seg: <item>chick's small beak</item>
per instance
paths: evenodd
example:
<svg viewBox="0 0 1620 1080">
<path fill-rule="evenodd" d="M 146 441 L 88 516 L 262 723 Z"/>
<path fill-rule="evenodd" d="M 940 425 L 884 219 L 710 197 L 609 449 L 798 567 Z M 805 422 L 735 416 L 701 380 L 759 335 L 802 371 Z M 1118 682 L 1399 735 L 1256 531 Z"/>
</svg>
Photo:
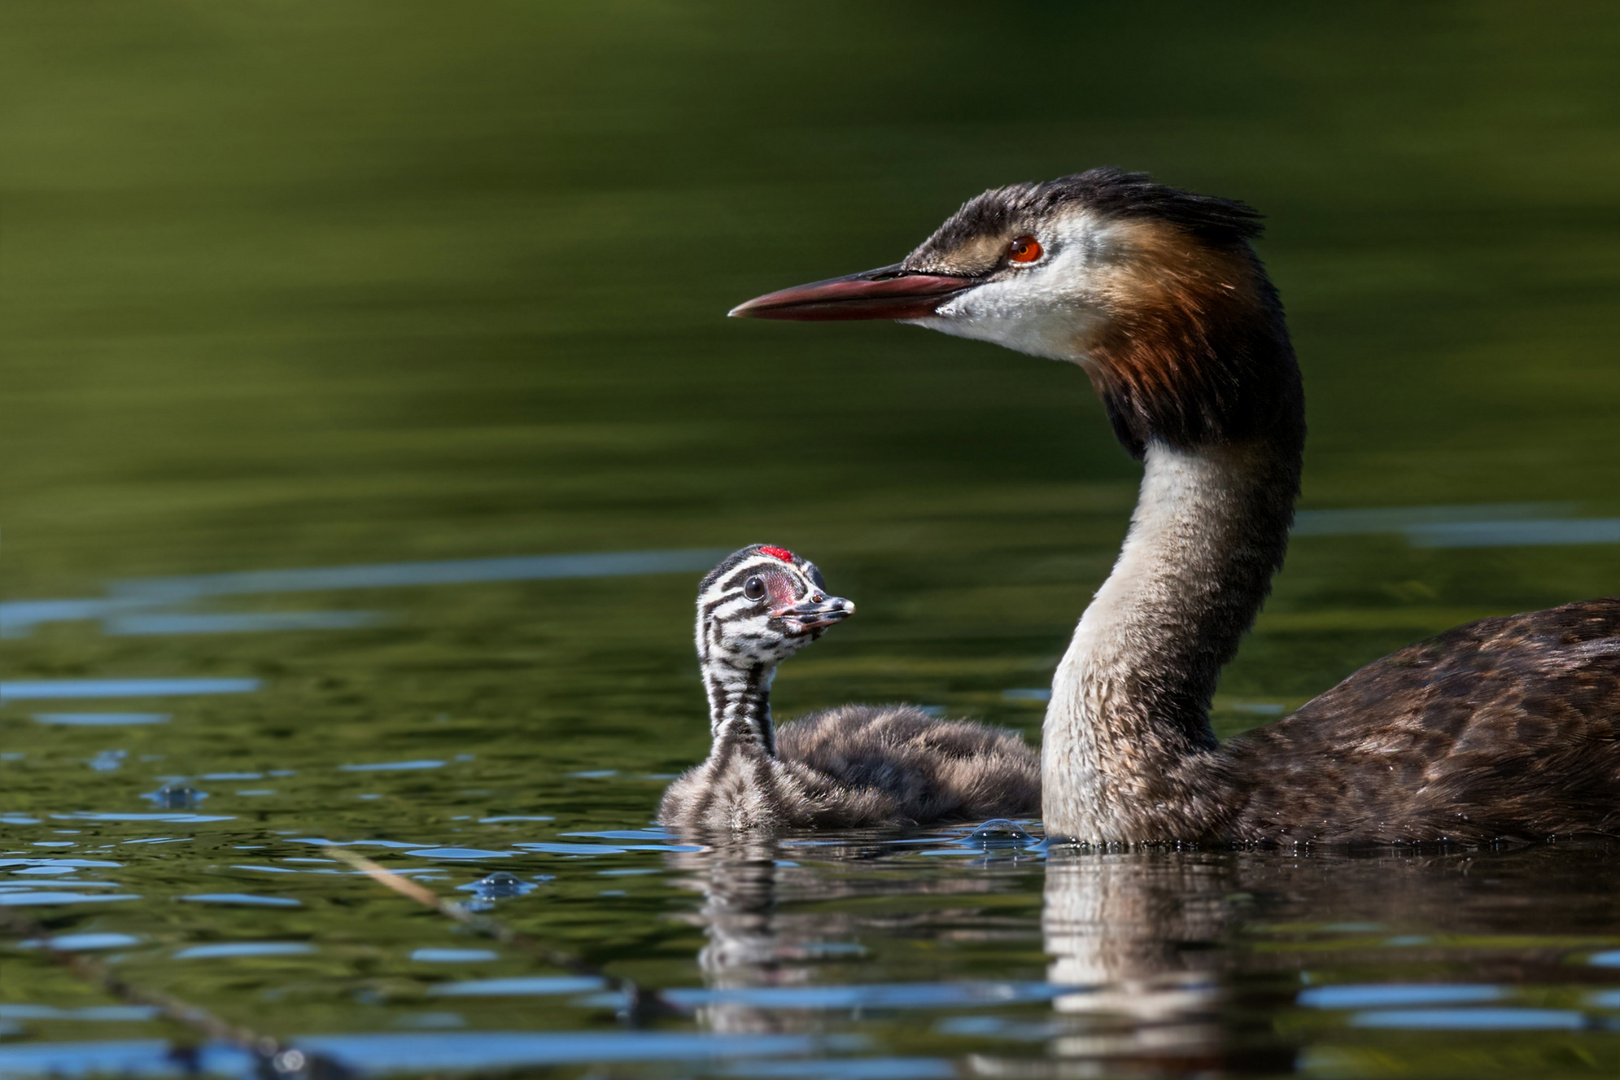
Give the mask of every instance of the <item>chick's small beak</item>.
<svg viewBox="0 0 1620 1080">
<path fill-rule="evenodd" d="M 912 272 L 897 264 L 877 269 L 788 288 L 757 297 L 735 307 L 727 314 L 732 317 L 808 321 L 907 319 L 931 316 L 941 303 L 977 284 L 972 277 Z"/>
<path fill-rule="evenodd" d="M 825 626 L 841 621 L 854 613 L 856 607 L 852 601 L 838 597 L 825 597 L 818 601 L 808 601 L 785 609 L 775 613 L 782 617 L 790 619 L 807 629 Z"/>
</svg>

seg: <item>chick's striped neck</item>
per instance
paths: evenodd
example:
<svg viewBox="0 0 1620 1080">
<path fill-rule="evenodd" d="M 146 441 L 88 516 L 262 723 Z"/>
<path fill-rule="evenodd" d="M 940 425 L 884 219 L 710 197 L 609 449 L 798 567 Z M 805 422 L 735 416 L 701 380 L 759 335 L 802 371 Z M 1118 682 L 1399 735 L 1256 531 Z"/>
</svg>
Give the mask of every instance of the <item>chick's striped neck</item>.
<svg viewBox="0 0 1620 1080">
<path fill-rule="evenodd" d="M 739 740 L 757 743 L 769 755 L 775 755 L 774 729 L 770 709 L 770 689 L 776 666 L 756 663 L 736 663 L 728 658 L 704 657 L 704 680 L 710 707 L 711 734 L 716 744 L 726 740 Z"/>
</svg>

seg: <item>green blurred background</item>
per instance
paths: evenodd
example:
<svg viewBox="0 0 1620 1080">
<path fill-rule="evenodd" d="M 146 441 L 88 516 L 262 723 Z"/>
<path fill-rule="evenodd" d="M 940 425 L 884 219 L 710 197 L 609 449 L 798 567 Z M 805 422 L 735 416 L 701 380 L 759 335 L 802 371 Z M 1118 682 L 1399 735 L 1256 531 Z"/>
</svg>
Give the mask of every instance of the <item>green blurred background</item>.
<svg viewBox="0 0 1620 1080">
<path fill-rule="evenodd" d="M 1578 517 L 1620 513 L 1620 63 L 1620 11 L 1608 4 L 1294 4 L 820 3 L 60 3 L 11 0 L 0 19 L 0 268 L 3 597 L 98 596 L 105 581 L 147 575 L 499 555 L 782 542 L 811 554 L 863 615 L 797 664 L 780 689 L 790 709 L 856 696 L 914 698 L 1033 727 L 1040 707 L 1001 699 L 1005 686 L 1039 687 L 1122 536 L 1136 481 L 1078 370 L 896 325 L 796 326 L 725 321 L 728 306 L 770 288 L 892 261 L 981 188 L 1108 163 L 1148 170 L 1169 183 L 1247 200 L 1270 215 L 1262 250 L 1288 306 L 1310 398 L 1304 508 L 1556 502 Z M 689 576 L 399 593 L 387 628 L 326 634 L 123 639 L 71 622 L 4 643 L 10 676 L 259 670 L 289 688 L 363 681 L 359 710 L 411 716 L 494 694 L 505 732 L 545 730 L 561 697 L 596 715 L 642 671 L 640 709 L 681 718 L 672 761 L 703 747 L 688 647 Z M 1616 545 L 1417 550 L 1397 535 L 1302 537 L 1221 698 L 1297 702 L 1390 648 L 1463 619 L 1615 590 Z M 403 670 L 441 673 L 408 694 L 392 676 Z"/>
</svg>

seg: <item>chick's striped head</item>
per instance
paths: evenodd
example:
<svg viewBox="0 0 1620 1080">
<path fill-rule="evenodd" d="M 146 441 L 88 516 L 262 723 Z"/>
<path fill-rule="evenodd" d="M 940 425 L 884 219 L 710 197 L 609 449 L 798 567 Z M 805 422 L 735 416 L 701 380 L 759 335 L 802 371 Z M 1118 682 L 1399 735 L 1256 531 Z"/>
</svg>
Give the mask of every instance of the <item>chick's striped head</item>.
<svg viewBox="0 0 1620 1080">
<path fill-rule="evenodd" d="M 851 601 L 828 594 L 822 574 L 814 564 L 784 548 L 768 545 L 751 545 L 728 556 L 702 581 L 697 602 L 697 649 L 702 662 L 723 661 L 742 666 L 780 663 L 817 638 L 830 626 L 854 613 L 855 606 Z"/>
</svg>

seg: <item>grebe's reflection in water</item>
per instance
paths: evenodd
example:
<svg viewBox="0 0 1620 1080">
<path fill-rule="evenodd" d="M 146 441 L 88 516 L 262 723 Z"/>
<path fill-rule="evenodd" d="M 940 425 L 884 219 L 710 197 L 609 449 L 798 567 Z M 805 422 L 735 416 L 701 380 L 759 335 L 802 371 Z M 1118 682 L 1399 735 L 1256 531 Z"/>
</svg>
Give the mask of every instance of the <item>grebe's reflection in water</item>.
<svg viewBox="0 0 1620 1080">
<path fill-rule="evenodd" d="M 1106 1061 L 1174 1072 L 1229 1068 L 1234 1064 L 1226 1050 L 1227 1030 L 1219 1017 L 1225 994 L 1216 968 L 1235 921 L 1231 859 L 1217 854 L 1175 851 L 1093 852 L 1056 848 L 1047 857 L 1041 921 L 1050 984 L 1060 989 L 1052 1004 L 1057 1015 L 1046 1050 L 1057 1062 Z M 975 1071 L 991 1075 L 1031 1075 L 1027 1063 L 992 1059 L 975 1056 Z M 1287 1054 L 1271 1065 L 1286 1068 L 1293 1055 Z"/>
<path fill-rule="evenodd" d="M 836 1053 L 840 1036 L 881 1042 L 888 1053 L 927 1054 L 918 1066 L 990 1076 L 1180 1075 L 1205 1072 L 1284 1073 L 1303 1063 L 1340 1063 L 1349 1073 L 1415 1054 L 1410 1032 L 1428 1025 L 1425 1045 L 1444 1055 L 1510 1053 L 1478 1044 L 1483 1031 L 1510 1030 L 1545 1040 L 1550 1054 L 1591 1032 L 1615 1030 L 1620 845 L 1601 842 L 1483 848 L 1298 851 L 1048 850 L 944 854 L 951 838 L 891 838 L 810 844 L 762 842 L 669 855 L 681 883 L 704 897 L 686 918 L 703 929 L 702 990 L 693 992 L 700 1021 L 717 1032 L 824 1033 L 826 1053 Z M 1571 1005 L 1548 1009 L 1550 988 Z"/>
<path fill-rule="evenodd" d="M 1251 1041 L 1237 1066 L 1218 967 L 1238 909 L 1230 855 L 1169 852 L 1102 854 L 1055 850 L 1046 856 L 1039 914 L 1033 900 L 1043 860 L 1028 850 L 986 852 L 982 859 L 923 862 L 919 847 L 876 840 L 798 847 L 752 839 L 725 846 L 668 855 L 683 885 L 703 892 L 703 904 L 688 917 L 708 938 L 698 956 L 705 988 L 695 1010 L 701 1023 L 719 1033 L 852 1031 L 875 1013 L 890 1015 L 911 1045 L 920 1029 L 938 1052 L 949 1055 L 953 1034 L 987 1036 L 1006 1045 L 1006 1055 L 979 1052 L 954 1064 L 984 1075 L 1068 1075 L 1104 1066 L 1156 1071 L 1254 1066 L 1257 1050 Z M 1265 1037 L 1262 1066 L 1288 1068 L 1294 1053 Z M 979 975 L 971 981 L 928 981 L 944 966 Z M 947 966 L 936 958 L 943 949 L 962 952 Z"/>
</svg>

